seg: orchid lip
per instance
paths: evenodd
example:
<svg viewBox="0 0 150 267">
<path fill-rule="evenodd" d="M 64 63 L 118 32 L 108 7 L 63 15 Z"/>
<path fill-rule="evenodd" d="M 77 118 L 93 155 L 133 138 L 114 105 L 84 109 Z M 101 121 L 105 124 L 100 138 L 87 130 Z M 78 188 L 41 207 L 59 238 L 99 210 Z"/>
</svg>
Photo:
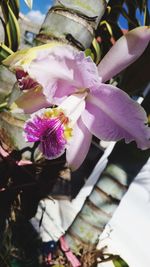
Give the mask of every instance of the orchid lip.
<svg viewBox="0 0 150 267">
<path fill-rule="evenodd" d="M 49 109 L 43 110 L 38 114 L 35 113 L 26 123 L 25 128 L 24 127 L 26 140 L 29 142 L 39 142 L 39 147 L 46 159 L 54 159 L 60 156 L 64 153 L 67 143 L 68 139 L 71 137 L 72 133 L 72 129 L 69 125 L 69 120 L 65 115 L 62 110 L 55 108 L 52 109 Z"/>
</svg>

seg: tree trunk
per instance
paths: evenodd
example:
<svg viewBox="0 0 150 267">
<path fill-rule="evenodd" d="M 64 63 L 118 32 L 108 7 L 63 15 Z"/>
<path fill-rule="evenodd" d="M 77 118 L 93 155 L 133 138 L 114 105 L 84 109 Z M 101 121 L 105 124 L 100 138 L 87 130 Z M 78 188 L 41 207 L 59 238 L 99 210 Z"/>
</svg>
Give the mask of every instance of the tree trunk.
<svg viewBox="0 0 150 267">
<path fill-rule="evenodd" d="M 39 33 L 36 39 L 41 42 L 48 42 L 51 40 L 55 39 L 61 42 L 68 43 L 76 47 L 81 50 L 84 50 L 90 46 L 92 41 L 94 37 L 94 32 L 96 29 L 100 20 L 104 13 L 109 0 L 94 0 L 94 6 L 93 4 L 93 0 L 71 0 L 73 1 L 67 0 L 61 0 L 63 1 L 56 0 L 53 6 L 49 11 Z"/>
<path fill-rule="evenodd" d="M 71 226 L 67 232 L 66 237 L 70 246 L 75 253 L 79 252 L 81 248 L 87 250 L 88 250 L 98 242 L 98 238 L 103 231 L 106 224 L 108 223 L 117 207 L 118 207 L 120 201 L 133 179 L 140 170 L 147 160 L 150 154 L 150 150 L 142 151 L 138 149 L 134 143 L 128 145 L 121 142 L 115 145 L 115 147 L 109 157 L 108 163 L 106 168 L 100 176 L 98 181 L 92 192 L 85 202 L 83 208 L 79 213 Z"/>
</svg>

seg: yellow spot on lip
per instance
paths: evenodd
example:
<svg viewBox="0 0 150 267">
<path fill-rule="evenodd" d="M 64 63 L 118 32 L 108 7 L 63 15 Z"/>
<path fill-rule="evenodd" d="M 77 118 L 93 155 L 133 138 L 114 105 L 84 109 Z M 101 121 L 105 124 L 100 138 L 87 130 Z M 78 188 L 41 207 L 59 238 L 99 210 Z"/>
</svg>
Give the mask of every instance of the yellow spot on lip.
<svg viewBox="0 0 150 267">
<path fill-rule="evenodd" d="M 43 116 L 46 118 L 58 118 L 63 126 L 64 128 L 64 138 L 67 140 L 72 137 L 72 133 L 73 129 L 69 126 L 70 122 L 69 123 L 69 118 L 65 116 L 65 114 L 63 110 L 61 109 L 55 108 L 51 108 L 53 109 L 48 109 L 44 112 Z"/>
<path fill-rule="evenodd" d="M 52 117 L 53 113 L 53 111 L 52 110 L 48 110 L 44 112 L 44 116 L 45 118 L 49 118 Z"/>
<path fill-rule="evenodd" d="M 67 139 L 67 140 L 71 138 L 72 136 L 72 128 L 70 127 L 65 127 L 64 134 L 65 139 Z"/>
</svg>

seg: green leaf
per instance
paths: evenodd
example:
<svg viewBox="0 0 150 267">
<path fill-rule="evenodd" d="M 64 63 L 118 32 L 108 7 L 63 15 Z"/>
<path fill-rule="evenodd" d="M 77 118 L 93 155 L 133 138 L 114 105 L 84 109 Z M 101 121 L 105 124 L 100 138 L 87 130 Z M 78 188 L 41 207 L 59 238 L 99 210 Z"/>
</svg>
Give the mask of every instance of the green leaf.
<svg viewBox="0 0 150 267">
<path fill-rule="evenodd" d="M 113 37 L 113 34 L 111 26 L 106 20 L 104 20 L 100 22 L 100 27 L 102 25 L 106 25 L 108 31 L 111 37 L 112 35 Z"/>
<path fill-rule="evenodd" d="M 5 44 L 14 51 L 16 51 L 18 48 L 20 40 L 20 30 L 19 25 L 17 19 L 14 14 L 9 4 L 8 0 L 3 0 L 1 4 L 1 6 L 4 18 L 5 26 L 6 33 Z"/>
<path fill-rule="evenodd" d="M 113 262 L 114 266 L 117 267 L 129 267 L 126 262 L 125 262 L 120 258 L 116 258 L 118 259 L 114 259 Z"/>
<path fill-rule="evenodd" d="M 0 43 L 0 62 L 1 62 L 5 59 L 10 55 L 13 54 L 13 51 L 4 44 L 2 43 Z"/>
<path fill-rule="evenodd" d="M 94 62 L 94 55 L 91 49 L 89 48 L 87 48 L 84 52 L 86 57 L 90 56 Z"/>
<path fill-rule="evenodd" d="M 94 49 L 95 54 L 94 61 L 97 65 L 100 61 L 101 57 L 101 52 L 99 44 L 95 38 L 94 37 L 92 44 L 92 45 Z"/>
<path fill-rule="evenodd" d="M 24 1 L 29 8 L 32 9 L 33 1 L 34 0 L 24 0 Z"/>
<path fill-rule="evenodd" d="M 149 7 L 145 7 L 144 14 L 144 25 L 148 25 L 146 26 L 150 25 L 150 16 L 148 8 Z"/>
<path fill-rule="evenodd" d="M 10 7 L 12 10 L 16 18 L 19 19 L 19 9 L 20 5 L 19 4 L 19 0 L 9 0 Z"/>
<path fill-rule="evenodd" d="M 144 0 L 135 0 L 137 1 L 137 5 L 139 8 L 139 9 L 141 13 L 144 9 L 144 8 L 147 3 L 146 2 L 148 1 Z"/>
<path fill-rule="evenodd" d="M 0 103 L 0 112 L 3 112 L 4 110 L 8 109 L 8 103 L 6 102 L 2 102 L 4 103 Z"/>
<path fill-rule="evenodd" d="M 6 25 L 3 19 L 0 17 L 0 19 L 2 23 L 4 31 L 5 41 L 4 39 L 5 44 L 8 44 L 8 39 L 7 34 Z"/>
<path fill-rule="evenodd" d="M 113 36 L 115 40 L 118 40 L 123 34 L 122 30 L 120 28 L 117 23 L 111 23 L 111 27 L 113 32 Z"/>
</svg>

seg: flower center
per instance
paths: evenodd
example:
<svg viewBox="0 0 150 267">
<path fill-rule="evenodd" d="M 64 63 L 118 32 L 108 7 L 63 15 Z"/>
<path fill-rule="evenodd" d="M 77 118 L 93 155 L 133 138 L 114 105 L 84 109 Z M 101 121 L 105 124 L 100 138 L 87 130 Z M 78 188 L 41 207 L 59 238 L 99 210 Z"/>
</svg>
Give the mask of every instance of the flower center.
<svg viewBox="0 0 150 267">
<path fill-rule="evenodd" d="M 54 109 L 48 109 L 43 111 L 39 114 L 35 114 L 29 121 L 28 120 L 25 126 L 25 132 L 27 141 L 31 142 L 40 141 L 40 143 L 39 147 L 42 152 L 47 159 L 52 159 L 56 158 L 60 156 L 64 153 L 68 139 L 72 136 L 72 129 L 69 124 L 69 120 L 65 115 L 63 111 L 57 108 L 52 108 Z"/>
<path fill-rule="evenodd" d="M 77 89 L 77 91 L 75 93 L 76 95 L 81 94 L 85 94 L 86 97 L 89 93 L 90 91 L 90 89 L 88 88 L 81 88 Z"/>
</svg>

